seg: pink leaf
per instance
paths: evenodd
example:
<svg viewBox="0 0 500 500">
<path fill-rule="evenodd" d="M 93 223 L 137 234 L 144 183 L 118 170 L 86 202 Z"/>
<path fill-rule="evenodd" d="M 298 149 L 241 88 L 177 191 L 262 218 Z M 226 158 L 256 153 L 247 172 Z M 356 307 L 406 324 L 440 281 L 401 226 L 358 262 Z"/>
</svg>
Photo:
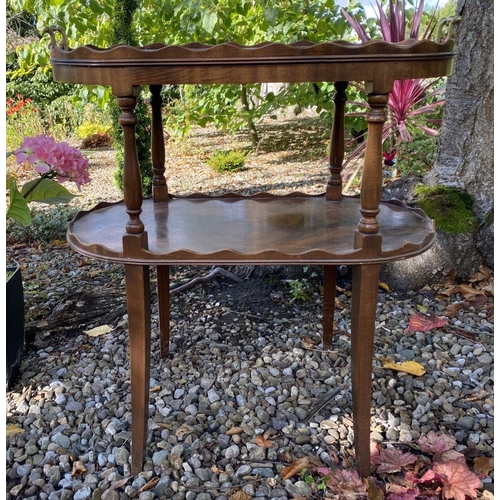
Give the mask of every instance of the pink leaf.
<svg viewBox="0 0 500 500">
<path fill-rule="evenodd" d="M 353 493 L 366 493 L 366 483 L 361 478 L 356 470 L 347 470 L 338 468 L 330 472 L 328 481 L 326 482 L 326 486 L 336 494 L 349 498 L 351 497 Z"/>
<path fill-rule="evenodd" d="M 420 447 L 421 451 L 425 453 L 442 453 L 446 451 L 454 449 L 457 443 L 454 437 L 441 432 L 431 431 L 425 435 L 423 435 L 418 439 L 417 443 Z"/>
<path fill-rule="evenodd" d="M 420 313 L 416 313 L 411 316 L 408 328 L 404 331 L 409 332 L 425 332 L 447 325 L 447 321 L 448 320 L 432 316 L 426 316 Z"/>
<path fill-rule="evenodd" d="M 377 471 L 379 473 L 393 473 L 400 472 L 402 468 L 412 464 L 416 462 L 418 458 L 411 453 L 403 453 L 402 451 L 394 449 L 381 449 L 377 460 L 378 464 Z"/>
<path fill-rule="evenodd" d="M 387 488 L 387 500 L 415 500 L 420 493 L 419 488 L 407 488 L 407 487 L 395 484 L 390 484 Z"/>
<path fill-rule="evenodd" d="M 413 478 L 413 482 L 417 484 L 420 483 L 428 483 L 437 482 L 442 483 L 442 479 L 433 469 L 429 469 L 420 479 L 415 477 Z"/>
<path fill-rule="evenodd" d="M 433 466 L 434 471 L 441 477 L 443 484 L 443 495 L 445 499 L 462 500 L 466 500 L 466 497 L 477 498 L 477 490 L 482 484 L 481 480 L 461 462 L 456 460 L 453 460 L 445 463 L 438 463 Z"/>
</svg>

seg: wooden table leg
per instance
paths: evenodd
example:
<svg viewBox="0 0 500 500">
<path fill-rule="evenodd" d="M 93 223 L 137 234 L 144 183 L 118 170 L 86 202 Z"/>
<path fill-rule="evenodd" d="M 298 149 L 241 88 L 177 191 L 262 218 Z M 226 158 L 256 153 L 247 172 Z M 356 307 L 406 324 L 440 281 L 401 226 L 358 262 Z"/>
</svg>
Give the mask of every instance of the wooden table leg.
<svg viewBox="0 0 500 500">
<path fill-rule="evenodd" d="M 374 344 L 375 321 L 376 315 L 378 287 L 380 264 L 358 265 L 353 267 L 351 338 L 352 390 L 355 449 L 358 471 L 362 477 L 370 476 L 370 421 L 371 405 L 372 371 Z"/>
<path fill-rule="evenodd" d="M 125 265 L 126 291 L 129 329 L 132 405 L 132 476 L 136 476 L 142 471 L 147 437 L 149 392 L 150 372 L 151 317 L 149 266 Z"/>
<path fill-rule="evenodd" d="M 324 265 L 323 270 L 324 274 L 323 285 L 323 348 L 326 350 L 332 348 L 332 342 L 333 324 L 335 304 L 336 285 L 337 277 L 337 265 Z"/>
<path fill-rule="evenodd" d="M 169 266 L 165 265 L 157 266 L 157 278 L 158 300 L 159 317 L 160 339 L 160 348 L 161 358 L 166 358 L 169 353 L 169 329 L 170 305 L 169 282 Z"/>
</svg>

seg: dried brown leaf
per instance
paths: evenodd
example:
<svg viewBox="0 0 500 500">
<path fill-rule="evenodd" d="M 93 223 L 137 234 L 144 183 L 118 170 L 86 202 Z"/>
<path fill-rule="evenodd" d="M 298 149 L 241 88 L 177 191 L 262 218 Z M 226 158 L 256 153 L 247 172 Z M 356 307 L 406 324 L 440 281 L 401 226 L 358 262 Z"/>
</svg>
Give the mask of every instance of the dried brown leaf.
<svg viewBox="0 0 500 500">
<path fill-rule="evenodd" d="M 461 294 L 468 300 L 473 299 L 478 295 L 485 295 L 485 291 L 479 290 L 469 285 L 468 285 L 463 284 L 458 287 Z"/>
<path fill-rule="evenodd" d="M 448 274 L 445 283 L 446 286 L 450 286 L 454 284 L 455 282 L 457 271 L 454 269 L 453 269 L 448 272 Z"/>
<path fill-rule="evenodd" d="M 268 448 L 274 447 L 275 445 L 272 441 L 265 439 L 262 435 L 258 435 L 255 440 L 255 442 L 259 447 Z"/>
<path fill-rule="evenodd" d="M 473 309 L 479 310 L 484 307 L 487 302 L 488 302 L 488 298 L 484 295 L 478 295 L 473 298 L 467 301 L 467 306 L 475 308 Z"/>
<path fill-rule="evenodd" d="M 450 318 L 450 319 L 455 317 L 457 312 L 464 307 L 465 303 L 466 302 L 458 302 L 456 303 L 450 304 L 443 313 L 446 317 Z"/>
<path fill-rule="evenodd" d="M 83 463 L 80 461 L 75 461 L 72 468 L 71 477 L 75 477 L 84 474 L 87 470 Z"/>
<path fill-rule="evenodd" d="M 138 494 L 139 493 L 150 490 L 151 489 L 155 487 L 158 482 L 159 482 L 160 478 L 156 477 L 150 480 L 138 490 Z"/>
<path fill-rule="evenodd" d="M 385 496 L 383 491 L 380 489 L 372 478 L 366 478 L 368 479 L 364 479 L 366 486 L 369 500 L 384 500 Z"/>
<path fill-rule="evenodd" d="M 119 488 L 123 486 L 131 479 L 133 478 L 129 477 L 127 478 L 122 479 L 112 482 L 109 488 L 113 490 Z"/>
<path fill-rule="evenodd" d="M 283 468 L 280 475 L 282 479 L 288 479 L 296 475 L 301 473 L 303 469 L 307 469 L 309 465 L 309 457 L 302 457 L 293 461 L 291 465 Z"/>
<path fill-rule="evenodd" d="M 194 430 L 192 427 L 186 424 L 184 424 L 178 428 L 175 432 L 175 435 L 178 437 L 183 437 L 186 435 L 191 434 Z"/>
<path fill-rule="evenodd" d="M 474 274 L 467 280 L 470 282 L 479 282 L 485 279 L 488 279 L 480 272 L 478 272 Z"/>
<path fill-rule="evenodd" d="M 481 475 L 488 476 L 494 468 L 494 459 L 491 457 L 476 457 L 474 460 L 474 469 L 476 473 Z"/>
<path fill-rule="evenodd" d="M 6 428 L 6 437 L 9 437 L 13 435 L 14 434 L 20 433 L 24 433 L 25 431 L 24 429 L 20 427 L 13 424 L 9 424 Z"/>
<path fill-rule="evenodd" d="M 230 500 L 250 500 L 251 496 L 244 492 L 245 491 L 240 490 L 230 496 Z"/>
<path fill-rule="evenodd" d="M 228 430 L 225 434 L 228 435 L 234 435 L 239 434 L 243 432 L 243 429 L 240 427 L 236 427 L 236 426 L 229 429 Z"/>
<path fill-rule="evenodd" d="M 485 279 L 489 279 L 491 275 L 491 271 L 489 268 L 482 264 L 479 269 L 479 270 L 485 277 Z"/>
</svg>

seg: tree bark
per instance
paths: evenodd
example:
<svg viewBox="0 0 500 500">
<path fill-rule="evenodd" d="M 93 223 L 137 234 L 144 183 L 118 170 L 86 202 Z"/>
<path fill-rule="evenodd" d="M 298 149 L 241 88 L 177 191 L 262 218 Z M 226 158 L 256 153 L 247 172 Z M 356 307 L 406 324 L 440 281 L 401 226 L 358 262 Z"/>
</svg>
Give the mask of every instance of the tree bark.
<svg viewBox="0 0 500 500">
<path fill-rule="evenodd" d="M 494 117 L 493 98 L 494 81 L 493 76 L 494 53 L 493 48 L 493 0 L 458 0 L 457 13 L 462 19 L 458 27 L 457 52 L 454 74 L 447 80 L 446 99 L 436 161 L 432 170 L 425 179 L 426 184 L 442 184 L 465 189 L 475 200 L 474 210 L 481 228 L 476 239 L 476 246 L 487 265 L 493 267 L 493 197 L 494 193 L 493 124 Z"/>
</svg>

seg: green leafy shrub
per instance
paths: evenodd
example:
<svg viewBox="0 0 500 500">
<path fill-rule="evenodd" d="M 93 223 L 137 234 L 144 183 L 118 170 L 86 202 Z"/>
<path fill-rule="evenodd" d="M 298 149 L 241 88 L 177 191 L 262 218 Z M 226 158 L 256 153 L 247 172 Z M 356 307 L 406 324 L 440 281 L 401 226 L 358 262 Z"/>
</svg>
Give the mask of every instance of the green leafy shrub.
<svg viewBox="0 0 500 500">
<path fill-rule="evenodd" d="M 423 135 L 419 135 L 414 137 L 412 142 L 401 142 L 398 146 L 396 167 L 401 175 L 423 175 L 429 171 L 432 167 L 437 153 L 437 138 L 433 136 Z"/>
<path fill-rule="evenodd" d="M 77 128 L 76 132 L 76 136 L 80 139 L 85 139 L 92 135 L 97 134 L 102 134 L 107 133 L 110 128 L 110 126 L 97 122 L 93 122 L 85 121 Z"/>
<path fill-rule="evenodd" d="M 57 240 L 61 241 L 65 241 L 68 222 L 76 215 L 78 209 L 74 207 L 60 205 L 43 208 L 31 207 L 31 217 L 32 221 L 30 226 L 24 226 L 20 223 L 14 220 L 8 219 L 6 222 L 6 230 L 7 240 L 8 244 L 41 242 L 46 243 L 52 243 Z"/>
<path fill-rule="evenodd" d="M 473 211 L 474 200 L 469 194 L 462 190 L 452 187 L 439 185 L 431 186 L 419 185 L 414 192 L 417 196 L 417 205 L 426 212 L 426 214 L 434 220 L 437 229 L 450 234 L 458 234 L 466 232 L 471 232 L 477 230 L 478 222 Z"/>
<path fill-rule="evenodd" d="M 220 173 L 227 173 L 240 171 L 244 169 L 244 167 L 246 152 L 241 150 L 230 150 L 228 151 L 221 151 L 214 154 L 207 160 L 208 165 L 216 171 Z"/>
<path fill-rule="evenodd" d="M 294 279 L 284 280 L 289 285 L 292 298 L 292 302 L 299 301 L 306 302 L 310 300 L 312 296 L 314 289 L 312 284 L 305 278 L 300 279 Z"/>
</svg>

